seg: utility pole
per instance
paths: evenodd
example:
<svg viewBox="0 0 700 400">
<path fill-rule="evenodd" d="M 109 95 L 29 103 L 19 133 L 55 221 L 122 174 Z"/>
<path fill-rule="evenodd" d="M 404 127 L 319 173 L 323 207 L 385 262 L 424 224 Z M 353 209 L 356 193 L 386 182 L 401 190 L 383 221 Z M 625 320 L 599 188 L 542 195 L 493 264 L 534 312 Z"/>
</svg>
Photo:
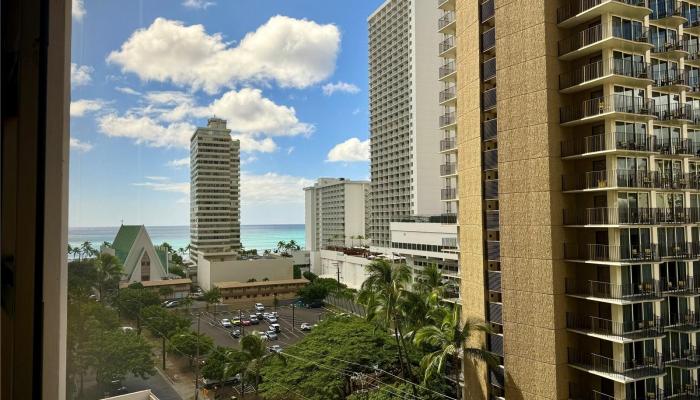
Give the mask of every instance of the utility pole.
<svg viewBox="0 0 700 400">
<path fill-rule="evenodd" d="M 292 303 L 292 331 L 294 330 L 295 324 L 295 305 L 296 304 Z"/>
<path fill-rule="evenodd" d="M 241 332 L 241 336 L 245 336 L 245 325 L 244 327 L 242 320 L 243 322 L 242 316 L 242 312 L 239 308 L 239 321 Z"/>
<path fill-rule="evenodd" d="M 164 372 L 166 368 L 166 358 L 165 341 L 165 337 L 166 336 L 162 335 L 162 368 Z"/>
<path fill-rule="evenodd" d="M 200 321 L 201 313 L 198 313 L 197 318 L 197 330 L 196 347 L 195 370 L 195 400 L 198 400 L 199 390 L 198 373 L 199 375 L 199 347 L 200 325 Z"/>
</svg>

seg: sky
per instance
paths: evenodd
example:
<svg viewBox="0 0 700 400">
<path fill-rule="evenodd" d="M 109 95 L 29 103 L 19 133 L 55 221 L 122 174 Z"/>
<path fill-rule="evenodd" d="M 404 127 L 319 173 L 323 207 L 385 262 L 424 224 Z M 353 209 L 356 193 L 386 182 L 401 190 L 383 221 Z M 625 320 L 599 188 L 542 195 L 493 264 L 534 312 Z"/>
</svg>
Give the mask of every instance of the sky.
<svg viewBox="0 0 700 400">
<path fill-rule="evenodd" d="M 304 222 L 304 188 L 320 177 L 343 177 L 351 179 L 369 179 L 367 31 L 366 19 L 383 0 L 73 0 L 73 20 L 71 70 L 71 132 L 69 226 L 74 227 L 98 227 L 137 224 L 156 226 L 189 224 L 189 139 L 197 126 L 206 126 L 207 118 L 214 116 L 226 119 L 233 137 L 241 141 L 241 224 L 287 224 Z"/>
</svg>

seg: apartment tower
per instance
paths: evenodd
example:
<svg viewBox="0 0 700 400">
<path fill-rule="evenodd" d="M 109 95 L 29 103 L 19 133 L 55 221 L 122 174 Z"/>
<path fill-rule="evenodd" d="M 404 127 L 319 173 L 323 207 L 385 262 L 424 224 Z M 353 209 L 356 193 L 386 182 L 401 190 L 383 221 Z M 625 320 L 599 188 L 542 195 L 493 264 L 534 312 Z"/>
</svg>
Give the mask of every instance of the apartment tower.
<svg viewBox="0 0 700 400">
<path fill-rule="evenodd" d="M 226 121 L 218 118 L 210 118 L 206 127 L 198 127 L 191 139 L 190 167 L 191 171 L 190 200 L 190 224 L 192 252 L 193 257 L 196 261 L 199 256 L 222 256 L 231 255 L 241 248 L 240 235 L 240 144 L 238 140 L 232 140 L 230 130 L 226 128 Z"/>
<path fill-rule="evenodd" d="M 495 331 L 481 342 L 499 358 L 500 366 L 487 371 L 482 364 L 465 361 L 465 398 L 628 399 L 698 398 L 700 317 L 700 109 L 698 1 L 650 0 L 438 0 L 438 7 L 444 14 L 436 25 L 445 38 L 438 51 L 447 56 L 439 75 L 446 88 L 455 85 L 454 109 L 446 106 L 441 122 L 445 141 L 451 137 L 451 114 L 455 119 L 458 183 L 460 268 L 464 317 L 489 321 Z"/>
<path fill-rule="evenodd" d="M 348 180 L 343 178 L 319 178 L 317 182 L 312 186 L 305 188 L 305 237 L 306 249 L 315 253 L 328 246 L 350 247 L 366 243 L 367 237 L 366 220 L 366 200 L 369 189 L 369 182 Z"/>
<path fill-rule="evenodd" d="M 440 36 L 435 29 L 435 23 L 440 13 L 433 2 L 418 0 L 387 0 L 368 18 L 369 48 L 370 141 L 371 147 L 370 238 L 377 251 L 391 252 L 390 222 L 411 215 L 436 215 L 441 213 L 439 165 L 440 165 L 438 120 L 439 107 L 436 101 L 440 88 L 437 76 L 439 63 L 434 47 Z"/>
</svg>

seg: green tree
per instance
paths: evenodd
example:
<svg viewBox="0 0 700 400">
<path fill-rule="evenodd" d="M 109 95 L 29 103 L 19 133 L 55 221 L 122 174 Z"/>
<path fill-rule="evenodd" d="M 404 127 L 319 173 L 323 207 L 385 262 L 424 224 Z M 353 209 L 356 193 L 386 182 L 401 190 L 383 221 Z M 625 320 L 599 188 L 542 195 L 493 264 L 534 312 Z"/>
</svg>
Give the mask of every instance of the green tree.
<svg viewBox="0 0 700 400">
<path fill-rule="evenodd" d="M 190 297 L 184 297 L 179 300 L 180 301 L 180 305 L 184 306 L 188 313 L 189 313 L 190 307 L 191 307 L 193 303 L 193 299 Z"/>
<path fill-rule="evenodd" d="M 80 247 L 82 252 L 86 257 L 86 258 L 95 255 L 97 252 L 89 241 L 85 241 Z"/>
<path fill-rule="evenodd" d="M 152 305 L 141 309 L 141 318 L 145 327 L 156 337 L 160 338 L 164 337 L 169 338 L 176 333 L 190 327 L 191 323 L 189 319 L 177 315 L 157 305 Z"/>
<path fill-rule="evenodd" d="M 238 374 L 243 374 L 247 361 L 244 354 L 239 350 L 223 347 L 217 347 L 211 351 L 202 369 L 202 376 L 207 379 L 217 380 L 223 382 Z M 217 398 L 218 393 L 214 393 L 214 398 Z"/>
<path fill-rule="evenodd" d="M 311 282 L 315 281 L 318 277 L 318 276 L 310 271 L 306 271 L 303 273 L 303 277 Z"/>
<path fill-rule="evenodd" d="M 294 265 L 293 268 L 293 278 L 296 279 L 300 279 L 302 276 L 301 267 L 298 265 Z"/>
<path fill-rule="evenodd" d="M 171 287 L 165 286 L 164 287 L 160 287 L 158 290 L 158 293 L 161 298 L 169 298 L 173 295 L 174 291 Z"/>
<path fill-rule="evenodd" d="M 319 284 L 313 282 L 303 287 L 298 291 L 298 295 L 301 301 L 305 304 L 310 304 L 322 301 L 326 298 L 329 293 L 329 290 L 327 286 Z"/>
<path fill-rule="evenodd" d="M 181 265 L 171 265 L 169 268 L 169 272 L 182 278 L 186 278 L 186 273 L 184 269 Z"/>
<path fill-rule="evenodd" d="M 101 302 L 105 297 L 106 295 L 113 294 L 118 290 L 118 286 L 123 274 L 122 266 L 118 258 L 109 254 L 99 254 L 94 263 L 96 276 L 96 288 Z"/>
<path fill-rule="evenodd" d="M 283 250 L 282 249 L 286 248 L 287 243 L 283 241 L 278 241 L 277 246 L 275 252 L 275 253 L 279 253 Z"/>
<path fill-rule="evenodd" d="M 457 399 L 461 398 L 461 389 L 459 385 L 459 379 L 462 363 L 460 359 L 460 354 L 464 360 L 483 361 L 492 367 L 497 364 L 495 356 L 482 348 L 469 347 L 468 343 L 479 340 L 479 335 L 484 335 L 491 332 L 490 327 L 486 324 L 470 320 L 460 323 L 460 308 L 455 306 L 451 312 L 445 312 L 443 318 L 438 324 L 425 326 L 419 329 L 415 334 L 414 342 L 419 345 L 426 345 L 436 349 L 423 356 L 420 364 L 424 373 L 422 381 L 426 382 L 437 375 L 444 372 L 446 365 L 451 364 Z"/>
<path fill-rule="evenodd" d="M 240 342 L 241 347 L 241 351 L 247 363 L 247 366 L 244 372 L 244 377 L 249 377 L 252 381 L 256 394 L 258 393 L 262 367 L 268 362 L 273 359 L 280 359 L 284 364 L 285 360 L 284 358 L 280 353 L 274 352 L 269 352 L 259 335 L 247 335 L 242 338 Z"/>
<path fill-rule="evenodd" d="M 209 337 L 202 334 L 198 334 L 190 330 L 183 330 L 172 335 L 169 342 L 169 351 L 188 358 L 190 367 L 193 367 L 193 362 L 198 353 L 200 357 L 207 355 L 213 347 L 213 340 Z M 197 351 L 199 348 L 199 354 Z"/>
<path fill-rule="evenodd" d="M 209 290 L 204 292 L 202 296 L 202 300 L 206 301 L 206 306 L 207 312 L 211 304 L 216 304 L 220 302 L 222 296 L 219 288 L 217 287 L 213 287 Z"/>
<path fill-rule="evenodd" d="M 137 332 L 140 336 L 141 330 L 141 311 L 145 308 L 153 305 L 157 305 L 160 303 L 160 299 L 158 295 L 155 291 L 144 288 L 140 283 L 135 283 L 124 289 L 120 289 L 116 298 L 115 304 L 121 315 L 126 317 L 135 321 L 137 326 Z"/>
<path fill-rule="evenodd" d="M 97 382 L 105 386 L 114 380 L 123 380 L 129 373 L 145 379 L 155 373 L 154 362 L 152 348 L 145 339 L 132 333 L 126 333 L 116 330 L 96 333 L 91 340 L 93 360 L 92 364 Z"/>
</svg>

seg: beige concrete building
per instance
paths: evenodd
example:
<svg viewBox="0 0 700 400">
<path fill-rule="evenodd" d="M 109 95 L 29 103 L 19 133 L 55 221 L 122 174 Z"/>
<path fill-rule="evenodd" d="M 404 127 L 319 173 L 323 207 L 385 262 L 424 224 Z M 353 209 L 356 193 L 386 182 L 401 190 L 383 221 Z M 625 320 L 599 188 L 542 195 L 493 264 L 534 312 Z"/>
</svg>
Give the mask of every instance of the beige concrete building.
<svg viewBox="0 0 700 400">
<path fill-rule="evenodd" d="M 206 127 L 197 128 L 191 139 L 190 158 L 191 179 L 190 192 L 190 221 L 192 256 L 195 260 L 200 254 L 209 256 L 230 255 L 241 248 L 240 235 L 240 142 L 231 138 L 230 131 L 226 126 L 226 121 L 218 118 L 210 118 Z"/>
<path fill-rule="evenodd" d="M 198 271 L 197 282 L 203 290 L 208 290 L 215 286 L 219 286 L 224 282 L 235 282 L 244 283 L 250 280 L 261 281 L 266 279 L 270 281 L 287 280 L 293 278 L 293 268 L 294 262 L 292 257 L 268 256 L 263 256 L 251 258 L 244 258 L 233 255 L 226 257 L 204 257 L 200 256 L 198 260 Z"/>
<path fill-rule="evenodd" d="M 439 99 L 446 108 L 441 120 L 445 141 L 455 137 L 456 154 L 461 289 L 464 317 L 489 320 L 495 332 L 483 341 L 499 358 L 501 366 L 490 371 L 466 362 L 465 398 L 550 399 L 636 399 L 697 398 L 700 357 L 696 351 L 700 336 L 700 207 L 700 80 L 698 1 L 634 0 L 440 0 L 437 5 L 444 13 L 437 25 L 444 38 L 438 50 L 446 61 L 438 74 L 448 93 Z"/>
</svg>

